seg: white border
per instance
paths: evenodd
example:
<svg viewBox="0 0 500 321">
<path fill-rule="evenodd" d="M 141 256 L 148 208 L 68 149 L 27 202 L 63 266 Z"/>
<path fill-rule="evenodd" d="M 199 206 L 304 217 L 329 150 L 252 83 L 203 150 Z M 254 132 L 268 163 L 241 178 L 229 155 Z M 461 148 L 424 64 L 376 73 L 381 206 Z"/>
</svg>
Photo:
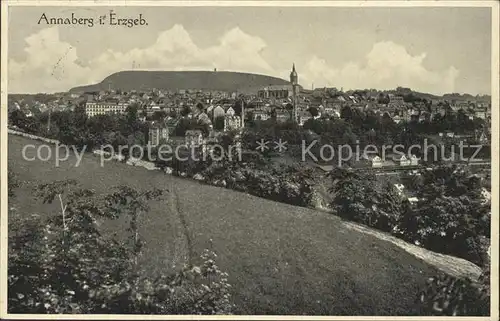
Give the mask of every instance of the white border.
<svg viewBox="0 0 500 321">
<path fill-rule="evenodd" d="M 498 287 L 499 231 L 498 227 L 499 219 L 498 215 L 499 207 L 498 167 L 499 147 L 499 93 L 500 89 L 499 74 L 499 51 L 500 47 L 499 18 L 499 2 L 495 1 L 371 1 L 239 1 L 127 1 L 120 0 L 110 1 L 51 1 L 6 0 L 1 2 L 1 101 L 0 119 L 1 133 L 0 139 L 1 189 L 1 228 L 0 239 L 1 243 L 0 272 L 0 319 L 35 319 L 92 320 L 96 319 L 107 320 L 115 319 L 130 320 L 162 320 L 167 319 L 190 320 L 274 320 L 278 319 L 295 320 L 420 320 L 454 320 L 458 318 L 462 320 L 499 320 L 498 299 Z M 492 54 L 491 58 L 492 135 L 492 183 L 491 260 L 492 264 L 491 283 L 491 317 L 404 317 L 368 316 L 364 317 L 336 316 L 270 316 L 262 315 L 246 316 L 242 315 L 216 316 L 177 315 L 73 315 L 7 314 L 7 215 L 8 211 L 7 196 L 7 155 L 8 151 L 7 126 L 7 71 L 8 49 L 7 45 L 8 33 L 8 7 L 17 6 L 70 6 L 74 7 L 89 6 L 110 6 L 114 7 L 129 6 L 216 7 L 366 7 L 490 7 L 492 11 Z"/>
</svg>

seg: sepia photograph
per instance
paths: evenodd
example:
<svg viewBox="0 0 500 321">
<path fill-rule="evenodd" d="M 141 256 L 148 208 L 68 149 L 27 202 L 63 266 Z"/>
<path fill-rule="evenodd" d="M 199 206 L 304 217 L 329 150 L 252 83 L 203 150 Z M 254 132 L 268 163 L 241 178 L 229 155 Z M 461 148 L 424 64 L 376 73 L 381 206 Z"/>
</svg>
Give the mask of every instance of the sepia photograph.
<svg viewBox="0 0 500 321">
<path fill-rule="evenodd" d="M 200 319 L 304 319 L 370 317 L 481 317 L 485 320 L 498 320 L 498 218 L 499 4 L 495 1 L 219 1 L 168 2 L 128 1 L 6 1 L 2 2 L 1 211 L 0 318 L 25 319 L 41 318 Z"/>
</svg>

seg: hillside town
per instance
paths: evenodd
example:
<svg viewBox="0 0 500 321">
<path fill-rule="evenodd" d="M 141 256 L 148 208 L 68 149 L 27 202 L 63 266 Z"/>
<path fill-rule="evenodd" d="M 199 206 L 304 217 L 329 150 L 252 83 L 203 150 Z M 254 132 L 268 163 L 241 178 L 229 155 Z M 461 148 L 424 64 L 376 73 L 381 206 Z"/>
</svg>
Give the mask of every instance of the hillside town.
<svg viewBox="0 0 500 321">
<path fill-rule="evenodd" d="M 342 110 L 346 108 L 389 118 L 396 124 L 414 122 L 425 123 L 450 115 L 461 115 L 471 121 L 484 122 L 483 130 L 467 133 L 466 137 L 487 145 L 490 134 L 487 129 L 491 123 L 491 98 L 487 96 L 477 96 L 454 94 L 439 96 L 417 93 L 408 88 L 399 87 L 393 90 L 382 91 L 373 89 L 353 90 L 344 91 L 336 88 L 318 88 L 311 90 L 303 89 L 298 83 L 298 77 L 294 65 L 290 74 L 290 85 L 273 85 L 262 87 L 252 94 L 195 89 L 183 90 L 169 90 L 159 89 L 123 91 L 110 88 L 106 91 L 92 92 L 72 92 L 52 94 L 40 94 L 29 97 L 9 95 L 9 112 L 16 110 L 22 111 L 28 118 L 36 114 L 73 110 L 77 106 L 84 106 L 86 115 L 90 117 L 107 114 L 124 114 L 129 106 L 136 106 L 139 119 L 150 127 L 149 137 L 157 137 L 154 133 L 164 127 L 166 131 L 163 140 L 173 136 L 175 127 L 181 119 L 192 119 L 209 124 L 210 131 L 221 132 L 241 129 L 257 121 L 264 121 L 274 119 L 279 123 L 293 122 L 301 126 L 312 119 L 320 119 L 341 118 Z M 464 139 L 464 133 L 449 130 L 438 133 L 440 137 Z M 158 140 L 154 138 L 151 143 L 158 146 Z"/>
<path fill-rule="evenodd" d="M 201 89 L 178 90 L 152 89 L 124 91 L 114 88 L 97 92 L 75 92 L 29 95 L 9 95 L 9 133 L 47 143 L 72 147 L 100 158 L 102 171 L 107 174 L 110 168 L 102 159 L 114 159 L 129 166 L 140 167 L 174 176 L 236 191 L 278 202 L 327 212 L 382 232 L 421 248 L 465 259 L 472 266 L 462 267 L 476 279 L 484 277 L 480 268 L 488 263 L 491 189 L 491 97 L 462 94 L 448 94 L 437 96 L 399 87 L 393 90 L 318 88 L 307 90 L 300 86 L 295 64 L 291 67 L 289 84 L 263 86 L 252 93 L 243 93 Z M 160 151 L 164 146 L 185 147 L 184 153 L 168 159 L 160 158 Z M 469 304 L 480 304 L 483 312 L 486 308 L 484 298 L 474 294 Z M 224 299 L 222 306 L 213 309 L 225 313 L 231 310 Z M 148 147 L 148 153 L 136 153 L 131 146 Z M 404 151 L 385 153 L 385 147 L 398 146 Z M 440 279 L 438 289 L 449 285 Z M 104 146 L 119 153 L 110 155 Z M 366 153 L 368 148 L 375 148 L 376 152 Z M 224 284 L 218 291 L 228 291 Z"/>
<path fill-rule="evenodd" d="M 464 317 L 498 320 L 498 227 L 498 170 L 498 100 L 499 76 L 498 1 L 458 3 L 452 0 L 422 0 L 416 5 L 403 1 L 328 1 L 178 2 L 125 1 L 114 6 L 96 1 L 68 1 L 62 4 L 8 0 L 1 2 L 8 50 L 2 50 L 2 103 L 6 127 L 3 132 L 2 198 L 0 288 L 0 319 L 70 318 L 97 318 L 249 320 L 254 319 L 431 318 Z"/>
</svg>

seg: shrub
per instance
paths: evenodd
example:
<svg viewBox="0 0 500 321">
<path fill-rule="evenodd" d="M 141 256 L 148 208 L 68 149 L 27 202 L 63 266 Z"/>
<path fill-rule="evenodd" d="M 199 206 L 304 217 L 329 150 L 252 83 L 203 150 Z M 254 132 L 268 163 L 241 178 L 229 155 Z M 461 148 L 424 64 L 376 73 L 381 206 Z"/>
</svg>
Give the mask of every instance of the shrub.
<svg viewBox="0 0 500 321">
<path fill-rule="evenodd" d="M 338 215 L 346 219 L 364 224 L 378 229 L 384 231 L 390 232 L 397 226 L 403 207 L 403 200 L 393 186 L 389 184 L 383 184 L 377 181 L 373 175 L 360 174 L 350 169 L 340 168 L 335 168 L 329 175 L 333 181 L 333 185 L 330 191 L 334 196 L 333 200 L 330 205 L 337 211 Z"/>
<path fill-rule="evenodd" d="M 60 181 L 40 186 L 36 194 L 46 202 L 59 201 L 61 212 L 42 219 L 36 215 L 17 220 L 11 220 L 9 228 L 8 307 L 9 313 L 108 313 L 215 314 L 227 314 L 231 312 L 230 296 L 226 273 L 221 272 L 215 263 L 215 253 L 205 250 L 199 266 L 188 265 L 175 274 L 166 276 L 160 275 L 153 279 L 140 274 L 137 258 L 141 255 L 142 242 L 137 230 L 142 218 L 148 211 L 148 201 L 161 197 L 164 191 L 158 190 L 139 192 L 127 187 L 121 187 L 111 194 L 97 197 L 93 191 L 78 188 L 75 181 Z M 129 241 L 119 241 L 101 234 L 97 226 L 100 219 L 114 219 L 125 215 L 129 218 Z"/>
<path fill-rule="evenodd" d="M 201 173 L 205 178 L 207 183 L 214 185 L 222 186 L 272 200 L 299 206 L 309 206 L 312 204 L 313 194 L 311 171 L 298 166 L 286 166 L 276 169 L 255 164 L 246 164 L 243 166 L 235 162 L 225 160 L 213 162 Z"/>
<path fill-rule="evenodd" d="M 490 285 L 489 268 L 484 270 L 478 281 L 474 282 L 467 278 L 455 278 L 442 273 L 434 277 L 429 278 L 423 291 L 421 291 L 418 297 L 418 303 L 421 315 L 430 316 L 490 316 Z"/>
</svg>

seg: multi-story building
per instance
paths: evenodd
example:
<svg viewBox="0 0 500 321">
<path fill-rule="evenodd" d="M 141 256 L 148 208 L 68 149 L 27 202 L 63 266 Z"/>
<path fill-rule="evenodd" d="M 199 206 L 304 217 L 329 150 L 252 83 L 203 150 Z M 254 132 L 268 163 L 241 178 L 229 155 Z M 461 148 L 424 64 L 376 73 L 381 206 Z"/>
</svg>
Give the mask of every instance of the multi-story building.
<svg viewBox="0 0 500 321">
<path fill-rule="evenodd" d="M 257 96 L 260 98 L 267 99 L 272 98 L 281 99 L 291 97 L 293 93 L 293 86 L 291 85 L 270 85 L 258 91 Z"/>
<path fill-rule="evenodd" d="M 256 110 L 252 113 L 253 115 L 253 120 L 260 120 L 264 121 L 270 118 L 269 114 L 266 111 L 262 110 Z"/>
<path fill-rule="evenodd" d="M 276 117 L 276 121 L 279 122 L 286 122 L 290 120 L 291 119 L 291 115 L 290 111 L 284 110 L 277 110 L 275 111 Z M 298 114 L 297 116 L 297 122 L 298 120 Z"/>
<path fill-rule="evenodd" d="M 237 129 L 241 128 L 241 119 L 239 116 L 233 115 L 226 115 L 224 118 L 224 131 L 232 130 L 233 129 Z"/>
<path fill-rule="evenodd" d="M 104 114 L 121 113 L 125 112 L 128 105 L 124 103 L 119 103 L 97 102 L 87 102 L 85 106 L 85 111 L 88 116 L 92 116 Z"/>
<path fill-rule="evenodd" d="M 487 109 L 485 108 L 476 108 L 475 113 L 475 117 L 477 118 L 486 119 L 487 115 Z"/>
<path fill-rule="evenodd" d="M 185 133 L 185 144 L 188 146 L 201 146 L 203 143 L 203 138 L 202 131 L 200 130 L 187 130 Z"/>
<path fill-rule="evenodd" d="M 164 142 L 168 141 L 169 135 L 169 130 L 167 126 L 163 123 L 152 123 L 149 129 L 149 144 L 152 146 L 159 146 L 162 141 Z"/>
<path fill-rule="evenodd" d="M 400 104 L 404 104 L 404 100 L 402 96 L 392 95 L 394 94 L 389 94 L 390 103 Z"/>
</svg>

